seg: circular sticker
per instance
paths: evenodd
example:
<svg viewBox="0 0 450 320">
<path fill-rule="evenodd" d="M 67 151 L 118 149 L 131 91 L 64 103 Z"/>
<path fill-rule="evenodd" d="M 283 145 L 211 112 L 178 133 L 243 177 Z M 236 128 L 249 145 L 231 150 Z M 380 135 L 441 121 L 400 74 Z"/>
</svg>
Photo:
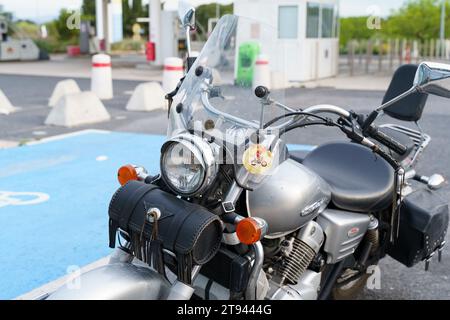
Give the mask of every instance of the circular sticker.
<svg viewBox="0 0 450 320">
<path fill-rule="evenodd" d="M 272 152 L 268 150 L 262 145 L 256 144 L 257 145 L 252 145 L 244 152 L 243 157 L 243 164 L 247 171 L 253 174 L 259 175 L 263 174 L 269 170 L 272 166 L 273 160 L 273 156 Z"/>
</svg>

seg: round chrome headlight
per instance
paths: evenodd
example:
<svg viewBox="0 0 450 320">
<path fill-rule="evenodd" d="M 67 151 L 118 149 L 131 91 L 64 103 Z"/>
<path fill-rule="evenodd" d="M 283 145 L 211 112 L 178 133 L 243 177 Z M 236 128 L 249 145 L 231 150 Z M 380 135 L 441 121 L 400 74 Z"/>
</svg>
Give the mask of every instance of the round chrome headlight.
<svg viewBox="0 0 450 320">
<path fill-rule="evenodd" d="M 163 179 L 169 188 L 176 193 L 183 196 L 190 196 L 199 195 L 209 187 L 216 177 L 218 168 L 211 145 L 199 137 L 187 134 L 183 134 L 175 137 L 164 144 L 161 155 L 161 174 Z"/>
</svg>

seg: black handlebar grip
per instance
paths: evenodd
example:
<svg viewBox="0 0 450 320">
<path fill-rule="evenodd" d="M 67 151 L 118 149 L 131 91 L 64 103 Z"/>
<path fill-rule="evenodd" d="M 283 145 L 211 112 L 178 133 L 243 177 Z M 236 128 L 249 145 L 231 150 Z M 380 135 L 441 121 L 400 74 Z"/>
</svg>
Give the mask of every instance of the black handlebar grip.
<svg viewBox="0 0 450 320">
<path fill-rule="evenodd" d="M 261 98 L 266 98 L 269 94 L 270 93 L 268 88 L 264 86 L 258 86 L 257 88 L 256 86 L 255 93 L 256 97 Z"/>
<path fill-rule="evenodd" d="M 402 144 L 378 129 L 377 127 L 371 126 L 369 130 L 369 136 L 376 140 L 395 152 L 400 155 L 405 155 L 407 151 L 407 147 Z"/>
<path fill-rule="evenodd" d="M 380 156 L 385 160 L 396 170 L 400 167 L 400 165 L 396 159 L 386 152 L 379 148 L 373 148 L 373 151 Z"/>
</svg>

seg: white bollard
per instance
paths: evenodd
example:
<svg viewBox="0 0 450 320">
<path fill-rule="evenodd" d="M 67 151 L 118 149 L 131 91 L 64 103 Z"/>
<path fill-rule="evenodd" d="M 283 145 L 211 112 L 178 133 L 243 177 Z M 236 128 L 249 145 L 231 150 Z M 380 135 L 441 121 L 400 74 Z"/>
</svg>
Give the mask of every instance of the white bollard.
<svg viewBox="0 0 450 320">
<path fill-rule="evenodd" d="M 64 80 L 57 83 L 50 99 L 49 100 L 49 107 L 55 107 L 58 102 L 60 98 L 68 94 L 78 93 L 81 92 L 81 91 L 78 85 L 75 80 L 71 79 L 67 79 L 69 80 Z"/>
<path fill-rule="evenodd" d="M 167 102 L 165 98 L 165 94 L 160 84 L 156 82 L 150 82 L 138 85 L 135 90 L 126 107 L 127 110 L 132 111 L 150 111 L 163 109 L 167 109 Z"/>
<path fill-rule="evenodd" d="M 253 89 L 254 89 L 259 86 L 264 86 L 268 88 L 269 89 L 271 89 L 271 75 L 268 56 L 266 55 L 260 54 L 262 55 L 259 55 L 255 63 L 254 73 L 253 78 Z"/>
<path fill-rule="evenodd" d="M 184 75 L 183 59 L 178 58 L 174 57 L 170 57 L 165 59 L 164 63 L 163 82 L 163 89 L 165 93 L 169 93 L 175 90 L 180 80 Z"/>
<path fill-rule="evenodd" d="M 91 87 L 91 91 L 97 95 L 101 99 L 105 100 L 112 99 L 113 97 L 112 69 L 111 60 L 110 56 L 103 54 L 98 54 L 93 56 L 92 61 L 92 70 Z"/>
<path fill-rule="evenodd" d="M 0 89 L 0 114 L 4 114 L 7 115 L 15 111 L 16 108 L 14 107 L 4 93 Z"/>
<path fill-rule="evenodd" d="M 51 125 L 67 127 L 72 127 L 76 126 L 96 123 L 100 122 L 109 121 L 111 117 L 98 96 L 91 92 L 83 92 L 79 93 L 71 94 L 62 97 L 51 111 L 45 121 L 45 125 Z"/>
</svg>

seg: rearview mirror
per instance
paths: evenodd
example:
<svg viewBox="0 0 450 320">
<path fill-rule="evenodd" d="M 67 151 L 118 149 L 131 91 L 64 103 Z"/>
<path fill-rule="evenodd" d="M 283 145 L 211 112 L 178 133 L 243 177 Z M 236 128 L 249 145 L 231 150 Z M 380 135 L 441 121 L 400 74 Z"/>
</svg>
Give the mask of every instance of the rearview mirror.
<svg viewBox="0 0 450 320">
<path fill-rule="evenodd" d="M 192 6 L 189 2 L 189 1 L 184 0 L 180 0 L 179 3 L 178 8 L 178 12 L 179 18 L 184 29 L 193 30 L 195 29 L 195 7 Z"/>
<path fill-rule="evenodd" d="M 445 64 L 430 62 L 422 62 L 417 69 L 413 85 L 409 90 L 386 102 L 371 113 L 366 119 L 362 126 L 363 131 L 366 131 L 377 118 L 382 110 L 407 97 L 414 93 L 418 92 L 435 95 L 447 98 L 450 98 L 450 64 Z"/>
<path fill-rule="evenodd" d="M 419 65 L 415 76 L 414 85 L 418 91 L 443 97 L 450 98 L 450 65 L 446 64 L 437 63 L 431 62 L 424 62 Z"/>
</svg>

